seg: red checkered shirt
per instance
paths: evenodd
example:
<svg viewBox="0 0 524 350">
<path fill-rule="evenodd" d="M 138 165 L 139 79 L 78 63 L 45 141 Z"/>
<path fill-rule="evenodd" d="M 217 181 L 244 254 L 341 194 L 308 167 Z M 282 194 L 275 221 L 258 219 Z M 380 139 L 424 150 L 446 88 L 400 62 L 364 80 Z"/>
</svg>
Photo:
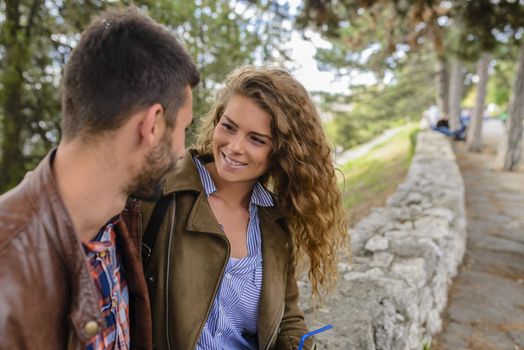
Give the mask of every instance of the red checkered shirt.
<svg viewBox="0 0 524 350">
<path fill-rule="evenodd" d="M 106 324 L 106 328 L 87 343 L 87 350 L 100 350 L 113 349 L 118 350 L 130 348 L 129 320 L 129 299 L 128 288 L 124 268 L 118 247 L 117 240 L 116 224 L 120 218 L 117 216 L 108 222 L 93 240 L 84 244 L 91 277 L 94 282 L 99 293 L 99 305 Z"/>
</svg>

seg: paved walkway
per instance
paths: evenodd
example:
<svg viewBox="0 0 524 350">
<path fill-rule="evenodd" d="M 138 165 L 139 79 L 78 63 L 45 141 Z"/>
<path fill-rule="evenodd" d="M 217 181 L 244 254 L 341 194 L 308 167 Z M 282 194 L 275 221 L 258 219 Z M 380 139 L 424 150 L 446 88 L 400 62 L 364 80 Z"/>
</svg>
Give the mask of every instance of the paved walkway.
<svg viewBox="0 0 524 350">
<path fill-rule="evenodd" d="M 500 137 L 501 125 L 496 122 L 487 122 L 483 131 L 485 147 L 482 153 L 470 153 L 466 152 L 464 143 L 456 143 L 454 148 L 463 174 L 466 190 L 466 206 L 468 225 L 468 237 L 466 254 L 463 265 L 451 288 L 449 303 L 445 315 L 444 331 L 433 343 L 432 350 L 494 350 L 524 350 L 524 169 L 512 173 L 495 171 L 492 164 L 496 153 L 495 149 L 497 141 Z"/>
<path fill-rule="evenodd" d="M 405 126 L 395 128 L 387 130 L 380 135 L 368 142 L 345 151 L 335 156 L 335 163 L 339 166 L 343 166 L 349 161 L 362 156 L 370 151 L 375 146 L 384 142 L 388 140 L 394 136 L 399 132 L 405 128 Z"/>
</svg>

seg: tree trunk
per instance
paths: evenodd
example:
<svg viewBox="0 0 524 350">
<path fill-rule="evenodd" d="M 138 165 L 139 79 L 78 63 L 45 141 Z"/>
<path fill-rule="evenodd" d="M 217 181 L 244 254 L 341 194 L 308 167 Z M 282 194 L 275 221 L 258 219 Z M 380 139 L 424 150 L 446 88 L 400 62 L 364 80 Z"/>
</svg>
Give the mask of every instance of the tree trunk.
<svg viewBox="0 0 524 350">
<path fill-rule="evenodd" d="M 450 87 L 449 90 L 450 117 L 449 121 L 451 130 L 457 130 L 461 126 L 460 121 L 461 105 L 462 97 L 464 89 L 464 73 L 465 71 L 462 64 L 459 60 L 455 58 L 452 62 L 451 67 Z"/>
<path fill-rule="evenodd" d="M 448 63 L 446 57 L 440 57 L 437 64 L 435 80 L 436 85 L 437 89 L 437 97 L 436 101 L 442 118 L 448 118 L 449 114 L 449 82 Z"/>
<path fill-rule="evenodd" d="M 506 122 L 506 132 L 500 144 L 497 159 L 497 167 L 502 170 L 512 171 L 516 169 L 521 157 L 522 147 L 523 124 L 524 114 L 524 45 L 522 45 L 520 51 L 517 64 L 517 69 L 510 102 L 509 117 Z"/>
<path fill-rule="evenodd" d="M 478 63 L 477 69 L 477 73 L 479 80 L 477 84 L 476 101 L 473 116 L 468 128 L 467 137 L 467 146 L 469 151 L 480 152 L 482 147 L 482 137 L 481 133 L 485 107 L 485 101 L 487 89 L 488 75 L 488 67 L 491 60 L 491 55 L 488 53 L 484 53 Z"/>
<path fill-rule="evenodd" d="M 2 28 L 5 40 L 5 46 L 6 64 L 2 78 L 2 82 L 4 89 L 4 95 L 3 108 L 4 112 L 3 125 L 3 136 L 1 142 L 2 153 L 1 151 L 0 193 L 16 185 L 21 179 L 25 172 L 25 161 L 22 151 L 22 132 L 25 121 L 22 111 L 23 83 L 23 73 L 27 68 L 30 55 L 31 27 L 35 12 L 39 5 L 39 1 L 35 0 L 28 20 L 25 26 L 20 25 L 22 15 L 20 11 L 21 3 L 17 0 L 7 0 L 6 5 L 6 18 Z"/>
</svg>

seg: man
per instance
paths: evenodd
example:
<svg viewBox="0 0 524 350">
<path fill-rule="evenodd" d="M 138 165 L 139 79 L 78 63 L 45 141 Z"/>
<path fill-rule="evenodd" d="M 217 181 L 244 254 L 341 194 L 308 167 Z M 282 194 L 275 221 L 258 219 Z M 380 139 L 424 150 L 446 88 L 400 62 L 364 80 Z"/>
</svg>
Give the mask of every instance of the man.
<svg viewBox="0 0 524 350">
<path fill-rule="evenodd" d="M 138 221 L 124 223 L 119 214 L 124 209 L 128 196 L 140 199 L 155 199 L 159 194 L 164 176 L 184 153 L 184 133 L 192 118 L 192 88 L 199 82 L 198 72 L 185 50 L 167 30 L 132 8 L 117 12 L 106 12 L 92 22 L 83 34 L 66 65 L 62 85 L 62 139 L 57 149 L 52 151 L 17 187 L 0 197 L 0 349 L 150 349 L 152 344 L 151 319 L 146 285 L 139 257 Z M 123 216 L 134 218 L 136 199 L 124 212 Z"/>
</svg>

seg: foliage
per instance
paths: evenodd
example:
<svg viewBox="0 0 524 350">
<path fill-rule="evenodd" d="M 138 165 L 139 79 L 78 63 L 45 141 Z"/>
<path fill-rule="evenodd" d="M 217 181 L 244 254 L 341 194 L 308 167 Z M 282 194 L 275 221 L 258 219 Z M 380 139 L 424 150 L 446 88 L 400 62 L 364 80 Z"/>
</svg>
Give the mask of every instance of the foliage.
<svg viewBox="0 0 524 350">
<path fill-rule="evenodd" d="M 70 51 L 80 26 L 84 26 L 90 14 L 106 7 L 104 3 L 97 1 L 86 1 L 82 5 L 70 1 L 8 0 L 2 5 L 0 16 L 0 78 L 0 97 L 1 151 L 0 166 L 3 170 L 0 174 L 0 191 L 16 184 L 25 171 L 33 167 L 47 150 L 56 144 L 59 137 L 58 125 L 59 105 L 59 96 L 58 87 L 61 68 Z"/>
<path fill-rule="evenodd" d="M 277 61 L 286 57 L 286 52 L 282 49 L 280 44 L 288 40 L 289 33 L 282 30 L 281 24 L 288 16 L 288 7 L 277 5 L 279 3 L 251 5 L 243 1 L 217 0 L 174 1 L 170 0 L 144 0 L 143 5 L 155 19 L 171 28 L 183 42 L 196 62 L 201 74 L 201 82 L 194 95 L 194 114 L 197 119 L 207 112 L 214 98 L 216 91 L 228 73 L 238 66 L 257 62 Z"/>
<path fill-rule="evenodd" d="M 421 114 L 434 99 L 434 74 L 431 68 L 433 62 L 426 57 L 418 57 L 418 59 L 412 59 L 404 64 L 394 74 L 389 84 L 376 84 L 370 87 L 362 87 L 356 91 L 346 101 L 351 104 L 351 112 L 335 112 L 334 122 L 337 130 L 335 143 L 345 148 L 350 148 L 362 143 L 368 141 L 385 130 L 405 123 L 409 121 L 418 120 Z"/>
<path fill-rule="evenodd" d="M 286 58 L 286 52 L 281 48 L 289 33 L 282 29 L 282 23 L 288 16 L 289 7 L 267 2 L 255 4 L 246 1 L 224 0 L 211 1 L 207 0 L 184 1 L 178 0 L 125 0 L 119 1 L 81 0 L 61 0 L 53 1 L 31 0 L 8 0 L 0 3 L 0 167 L 0 193 L 18 183 L 26 171 L 34 167 L 50 148 L 57 145 L 60 138 L 59 125 L 60 118 L 59 83 L 63 67 L 69 55 L 92 16 L 107 8 L 136 5 L 175 32 L 194 58 L 201 73 L 202 82 L 194 94 L 194 114 L 196 120 L 207 111 L 217 89 L 227 73 L 238 65 L 266 61 L 278 62 Z"/>
<path fill-rule="evenodd" d="M 488 84 L 487 103 L 492 103 L 498 106 L 502 109 L 507 109 L 512 91 L 515 72 L 515 64 L 513 59 L 510 60 L 506 59 L 497 59 L 493 67 L 494 71 Z"/>
</svg>

